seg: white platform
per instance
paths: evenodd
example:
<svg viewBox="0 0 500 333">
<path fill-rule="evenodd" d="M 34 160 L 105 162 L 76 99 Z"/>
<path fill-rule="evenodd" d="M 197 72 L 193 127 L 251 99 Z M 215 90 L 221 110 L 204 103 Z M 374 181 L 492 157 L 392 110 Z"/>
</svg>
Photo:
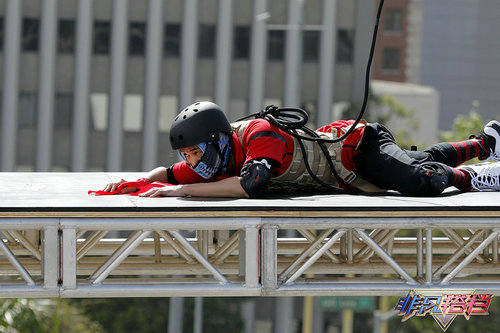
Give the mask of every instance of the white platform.
<svg viewBox="0 0 500 333">
<path fill-rule="evenodd" d="M 350 295 L 404 295 L 410 288 L 471 288 L 496 293 L 500 290 L 500 267 L 498 263 L 498 234 L 500 230 L 500 192 L 465 193 L 449 190 L 437 198 L 405 197 L 395 193 L 380 195 L 357 195 L 335 194 L 276 196 L 258 199 L 164 198 L 142 198 L 128 195 L 90 196 L 87 191 L 101 189 L 109 182 L 120 179 L 135 180 L 143 175 L 119 173 L 0 173 L 0 184 L 4 185 L 0 197 L 0 231 L 3 235 L 0 275 L 7 279 L 0 283 L 2 297 L 112 297 L 167 296 Z"/>
</svg>

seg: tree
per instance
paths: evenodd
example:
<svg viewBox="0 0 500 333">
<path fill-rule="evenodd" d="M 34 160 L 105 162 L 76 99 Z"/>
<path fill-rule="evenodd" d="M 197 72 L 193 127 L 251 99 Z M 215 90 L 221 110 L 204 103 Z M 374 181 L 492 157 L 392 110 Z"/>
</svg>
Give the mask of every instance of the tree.
<svg viewBox="0 0 500 333">
<path fill-rule="evenodd" d="M 479 133 L 484 127 L 485 123 L 480 115 L 479 106 L 480 105 L 478 101 L 474 101 L 472 110 L 470 112 L 467 116 L 463 115 L 458 115 L 455 119 L 453 123 L 452 130 L 448 131 L 442 132 L 440 136 L 441 141 L 446 142 L 454 142 L 461 141 L 469 137 L 471 133 Z M 478 163 L 478 159 L 474 159 L 470 161 L 467 164 Z"/>
<path fill-rule="evenodd" d="M 99 324 L 91 321 L 79 312 L 77 308 L 70 305 L 68 301 L 60 299 L 2 299 L 0 302 L 0 332 L 19 333 L 27 332 L 48 333 L 98 333 L 103 331 Z"/>
<path fill-rule="evenodd" d="M 420 124 L 416 116 L 416 110 L 412 108 L 409 108 L 397 101 L 394 97 L 387 95 L 382 95 L 382 96 L 371 93 L 370 92 L 368 100 L 368 106 L 363 117 L 371 122 L 377 122 L 383 125 L 386 125 L 392 121 L 402 125 L 390 129 L 396 140 L 399 146 L 405 149 L 409 149 L 413 146 L 418 144 L 410 137 L 411 130 L 415 130 L 419 128 Z M 361 108 L 358 104 L 351 102 L 347 106 L 342 112 L 342 117 L 356 119 Z"/>
<path fill-rule="evenodd" d="M 375 106 L 376 104 L 380 110 L 373 121 L 383 124 L 387 124 L 392 121 L 396 121 L 402 125 L 395 128 L 391 128 L 391 132 L 394 136 L 399 146 L 405 149 L 409 149 L 413 146 L 417 146 L 417 143 L 411 137 L 411 130 L 416 130 L 420 127 L 419 120 L 415 117 L 416 110 L 412 108 L 409 108 L 400 103 L 393 97 L 388 95 L 385 95 L 374 99 Z"/>
<path fill-rule="evenodd" d="M 103 299 L 75 299 L 70 301 L 79 307 L 87 316 L 100 323 L 106 332 L 165 332 L 168 326 L 168 319 L 170 298 L 125 298 Z M 203 326 L 203 332 L 208 333 L 231 332 L 242 332 L 243 324 L 239 311 L 241 298 L 230 298 L 204 297 Z M 193 332 L 193 318 L 194 298 L 185 298 L 184 307 L 183 332 Z"/>
</svg>

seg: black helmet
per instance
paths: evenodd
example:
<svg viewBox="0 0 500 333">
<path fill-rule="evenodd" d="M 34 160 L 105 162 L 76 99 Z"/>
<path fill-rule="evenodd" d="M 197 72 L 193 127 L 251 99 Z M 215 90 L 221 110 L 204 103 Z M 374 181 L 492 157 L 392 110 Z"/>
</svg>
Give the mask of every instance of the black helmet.
<svg viewBox="0 0 500 333">
<path fill-rule="evenodd" d="M 230 124 L 222 110 L 218 105 L 210 102 L 198 102 L 189 106 L 179 113 L 172 123 L 170 130 L 170 142 L 173 150 L 195 145 L 204 142 L 208 142 L 218 140 L 220 131 L 231 136 L 232 129 Z"/>
</svg>

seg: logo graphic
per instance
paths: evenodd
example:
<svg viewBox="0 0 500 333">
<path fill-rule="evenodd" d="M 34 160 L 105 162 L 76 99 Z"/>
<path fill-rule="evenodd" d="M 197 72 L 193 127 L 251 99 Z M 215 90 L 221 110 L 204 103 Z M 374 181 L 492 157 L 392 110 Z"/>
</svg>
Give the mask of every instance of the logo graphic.
<svg viewBox="0 0 500 333">
<path fill-rule="evenodd" d="M 403 322 L 414 316 L 424 316 L 430 313 L 444 332 L 448 329 L 457 315 L 463 315 L 468 321 L 471 315 L 488 315 L 488 310 L 493 294 L 476 294 L 476 290 L 448 290 L 438 289 L 420 290 L 412 289 L 405 297 L 401 297 L 394 310 L 399 311 L 398 315 L 402 317 Z"/>
</svg>

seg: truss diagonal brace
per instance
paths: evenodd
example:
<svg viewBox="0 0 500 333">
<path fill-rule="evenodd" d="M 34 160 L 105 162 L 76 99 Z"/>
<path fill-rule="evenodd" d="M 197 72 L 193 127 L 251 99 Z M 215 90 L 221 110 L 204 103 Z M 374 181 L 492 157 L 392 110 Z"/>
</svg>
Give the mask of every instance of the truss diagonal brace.
<svg viewBox="0 0 500 333">
<path fill-rule="evenodd" d="M 399 264 L 372 239 L 361 229 L 355 229 L 359 235 L 366 243 L 370 247 L 389 265 L 402 277 L 412 284 L 418 284 Z"/>
<path fill-rule="evenodd" d="M 451 239 L 457 246 L 461 248 L 462 247 L 466 244 L 466 241 L 462 238 L 463 237 L 454 230 L 449 228 L 444 228 L 440 230 Z M 485 262 L 484 258 L 480 255 L 476 258 L 479 262 L 483 263 Z M 473 248 L 471 249 L 467 247 L 465 252 L 468 254 L 473 251 Z M 479 230 L 475 232 L 479 232 Z"/>
<path fill-rule="evenodd" d="M 434 273 L 433 277 L 434 279 L 438 279 L 443 272 L 454 262 L 463 254 L 467 252 L 468 253 L 470 254 L 471 252 L 469 249 L 476 240 L 483 235 L 484 231 L 485 230 L 479 230 L 464 244 L 462 244 L 460 248 L 456 250 L 454 254 L 450 257 L 448 261 L 444 264 Z"/>
<path fill-rule="evenodd" d="M 316 237 L 317 236 L 310 231 L 306 229 L 298 229 L 297 231 L 301 234 L 311 243 L 315 241 Z M 331 247 L 329 250 L 325 252 L 325 255 L 329 257 L 334 263 L 340 263 L 340 261 L 332 250 Z"/>
<path fill-rule="evenodd" d="M 383 229 L 374 229 L 369 235 L 369 237 L 373 239 L 376 243 L 382 240 L 385 235 L 389 232 L 389 230 Z M 370 248 L 366 243 L 362 248 L 358 250 L 358 252 L 354 255 L 353 260 L 357 261 L 358 260 L 364 256 L 364 255 L 370 251 Z"/>
<path fill-rule="evenodd" d="M 31 252 L 36 259 L 41 260 L 42 255 L 41 254 L 39 250 L 21 233 L 15 230 L 11 230 L 6 232 L 9 233 L 14 237 L 18 239 L 19 243 L 23 246 L 29 251 Z"/>
<path fill-rule="evenodd" d="M 195 262 L 190 256 L 176 241 L 172 239 L 170 235 L 164 231 L 159 229 L 158 229 L 154 231 L 163 238 L 165 242 L 169 244 L 176 252 L 186 260 L 186 262 L 191 264 Z"/>
<path fill-rule="evenodd" d="M 294 281 L 307 269 L 323 255 L 336 241 L 346 233 L 346 230 L 340 229 L 313 255 L 304 263 L 304 265 L 299 268 L 285 283 L 286 284 L 292 283 Z M 310 248 L 314 249 L 317 244 L 313 244 Z"/>
<path fill-rule="evenodd" d="M 109 232 L 106 230 L 102 230 L 100 231 L 96 231 L 94 232 L 78 247 L 77 252 L 76 259 L 77 261 L 84 257 L 86 253 L 102 239 Z"/>
<path fill-rule="evenodd" d="M 21 275 L 23 279 L 27 282 L 27 285 L 32 286 L 36 285 L 35 284 L 34 280 L 32 278 L 29 273 L 16 258 L 15 256 L 0 238 L 0 250 L 4 253 L 8 260 L 16 269 Z"/>
<path fill-rule="evenodd" d="M 295 268 L 297 266 L 308 256 L 312 253 L 319 244 L 324 241 L 324 240 L 329 234 L 333 232 L 334 229 L 327 229 L 320 234 L 316 239 L 311 242 L 310 246 L 301 253 L 279 276 L 278 281 L 283 281 L 288 278 L 290 274 Z"/>
<path fill-rule="evenodd" d="M 231 252 L 235 250 L 238 245 L 239 233 L 235 232 L 221 247 L 216 250 L 212 256 L 212 262 L 216 263 L 220 263 L 224 261 L 231 253 Z"/>
<path fill-rule="evenodd" d="M 178 231 L 168 231 L 173 234 L 178 241 L 182 244 L 184 248 L 194 256 L 217 280 L 224 284 L 228 283 L 228 280 L 212 265 L 210 263 L 207 259 L 188 242 Z"/>
<path fill-rule="evenodd" d="M 142 230 L 138 230 L 131 235 L 111 256 L 90 278 L 91 284 L 98 284 L 102 282 L 111 272 L 114 269 L 124 260 L 151 232 L 151 230 L 144 231 Z"/>
<path fill-rule="evenodd" d="M 392 229 L 394 230 L 389 230 L 381 235 L 380 239 L 378 240 L 377 241 L 380 247 L 384 246 L 392 240 L 393 240 L 394 236 L 399 230 L 400 229 Z M 374 249 L 370 249 L 362 256 L 359 257 L 358 260 L 366 262 L 367 261 L 372 257 L 374 253 Z"/>
<path fill-rule="evenodd" d="M 449 283 L 451 279 L 452 279 L 467 265 L 493 240 L 497 238 L 500 232 L 500 230 L 495 230 L 485 239 L 458 265 L 445 277 L 444 277 L 440 283 L 441 285 Z"/>
</svg>

